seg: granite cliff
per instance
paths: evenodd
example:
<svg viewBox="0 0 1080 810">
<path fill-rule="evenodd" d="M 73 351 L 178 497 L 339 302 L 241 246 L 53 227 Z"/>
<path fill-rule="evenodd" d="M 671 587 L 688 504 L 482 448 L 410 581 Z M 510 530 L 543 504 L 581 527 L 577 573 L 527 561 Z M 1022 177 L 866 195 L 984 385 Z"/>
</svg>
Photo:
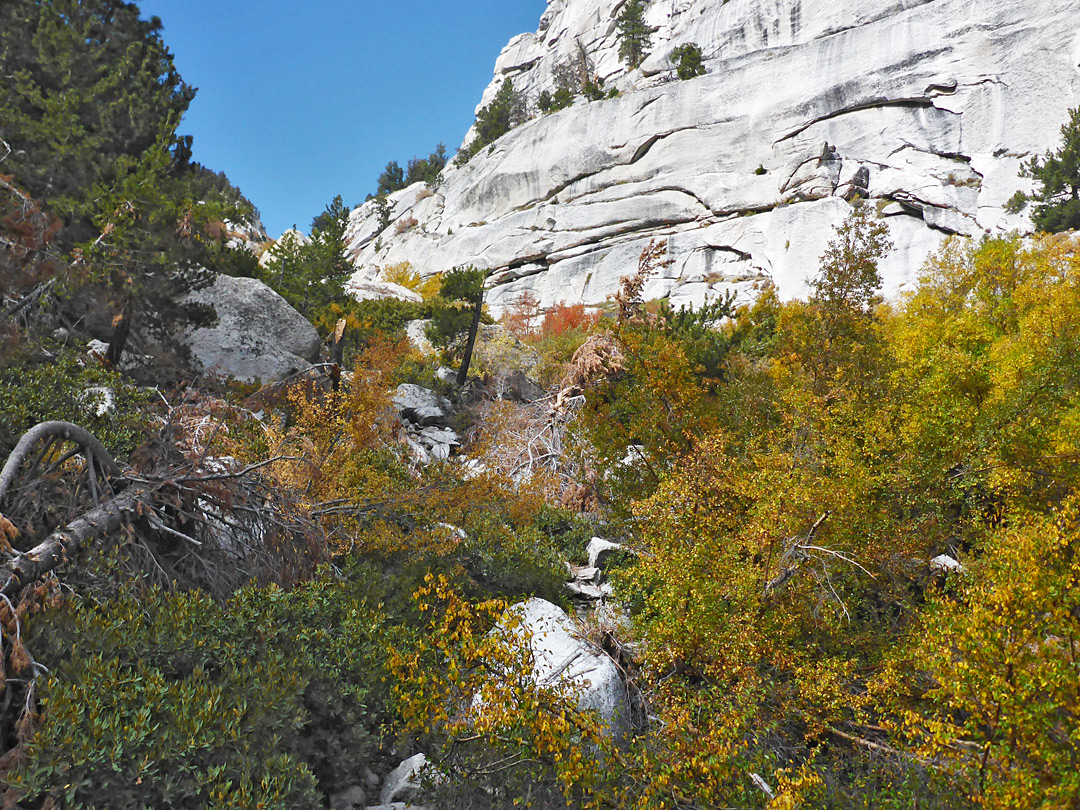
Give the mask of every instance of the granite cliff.
<svg viewBox="0 0 1080 810">
<path fill-rule="evenodd" d="M 487 103 L 507 76 L 531 102 L 553 85 L 556 66 L 585 52 L 591 70 L 620 95 L 534 117 L 481 151 L 463 167 L 448 166 L 433 194 L 420 183 L 392 195 L 392 224 L 380 232 L 373 202 L 354 210 L 347 235 L 358 281 L 373 281 L 385 266 L 406 260 L 424 275 L 471 263 L 493 270 L 488 301 L 496 311 L 528 289 L 547 306 L 559 301 L 600 303 L 615 289 L 649 239 L 667 238 L 672 265 L 645 292 L 692 305 L 730 288 L 745 299 L 770 282 L 784 299 L 803 296 L 833 229 L 858 194 L 887 218 L 896 248 L 883 265 L 886 295 L 895 295 L 912 282 L 923 259 L 948 233 L 970 236 L 1031 228 L 1027 216 L 1007 213 L 1002 206 L 1015 191 L 1029 187 L 1017 174 L 1023 160 L 1056 145 L 1068 109 L 1080 103 L 1080 0 L 899 0 L 876 5 L 857 0 L 652 0 L 646 15 L 655 32 L 650 58 L 631 72 L 618 61 L 617 0 L 551 0 L 536 33 L 517 36 L 504 48 L 480 105 Z M 706 75 L 679 81 L 668 56 L 675 45 L 695 41 L 704 52 Z"/>
</svg>

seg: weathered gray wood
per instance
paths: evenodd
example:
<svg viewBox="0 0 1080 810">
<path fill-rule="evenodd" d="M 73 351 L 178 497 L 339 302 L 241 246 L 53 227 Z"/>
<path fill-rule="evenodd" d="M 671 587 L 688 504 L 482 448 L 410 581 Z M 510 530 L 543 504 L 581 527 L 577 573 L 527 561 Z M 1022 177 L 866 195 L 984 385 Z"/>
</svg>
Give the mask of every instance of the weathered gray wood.
<svg viewBox="0 0 1080 810">
<path fill-rule="evenodd" d="M 74 558 L 83 546 L 95 539 L 118 529 L 123 523 L 126 515 L 133 511 L 140 500 L 148 495 L 147 490 L 131 488 L 55 531 L 41 543 L 28 551 L 19 553 L 12 560 L 0 567 L 0 594 L 12 598 L 26 585 L 37 580 L 63 563 Z"/>
<path fill-rule="evenodd" d="M 95 459 L 102 473 L 110 477 L 118 477 L 121 473 L 120 467 L 99 440 L 88 430 L 72 423 L 57 421 L 41 422 L 23 435 L 7 459 L 0 474 L 0 504 L 6 495 L 18 472 L 19 468 L 37 442 L 46 438 L 57 438 L 76 443 L 82 448 L 84 456 Z"/>
</svg>

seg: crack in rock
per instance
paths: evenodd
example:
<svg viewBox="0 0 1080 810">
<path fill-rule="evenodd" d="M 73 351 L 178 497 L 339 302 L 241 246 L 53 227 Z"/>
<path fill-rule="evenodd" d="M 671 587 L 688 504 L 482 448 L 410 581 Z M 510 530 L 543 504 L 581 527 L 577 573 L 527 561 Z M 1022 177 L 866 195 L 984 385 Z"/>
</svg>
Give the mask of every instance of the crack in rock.
<svg viewBox="0 0 1080 810">
<path fill-rule="evenodd" d="M 934 107 L 933 100 L 920 96 L 892 99 L 877 99 L 853 105 L 819 116 L 783 135 L 772 143 L 774 147 L 786 140 L 790 140 L 816 124 L 856 112 L 893 106 L 917 108 Z"/>
</svg>

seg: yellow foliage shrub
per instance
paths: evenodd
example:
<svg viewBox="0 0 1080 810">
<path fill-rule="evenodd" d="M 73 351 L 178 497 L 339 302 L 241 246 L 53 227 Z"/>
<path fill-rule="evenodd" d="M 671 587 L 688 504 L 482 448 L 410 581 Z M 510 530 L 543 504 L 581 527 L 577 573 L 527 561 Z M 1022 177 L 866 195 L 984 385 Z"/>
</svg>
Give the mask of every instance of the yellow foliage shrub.
<svg viewBox="0 0 1080 810">
<path fill-rule="evenodd" d="M 425 279 L 415 270 L 410 262 L 404 261 L 383 267 L 380 272 L 380 277 L 387 282 L 397 284 L 418 293 L 426 301 L 438 295 L 441 288 L 441 274 L 428 275 Z"/>
</svg>

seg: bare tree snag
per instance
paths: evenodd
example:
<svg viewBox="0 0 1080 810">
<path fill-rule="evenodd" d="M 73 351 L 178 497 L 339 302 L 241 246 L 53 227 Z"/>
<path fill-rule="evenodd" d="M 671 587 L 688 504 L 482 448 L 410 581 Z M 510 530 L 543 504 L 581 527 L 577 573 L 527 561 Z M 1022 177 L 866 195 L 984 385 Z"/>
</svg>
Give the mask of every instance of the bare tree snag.
<svg viewBox="0 0 1080 810">
<path fill-rule="evenodd" d="M 36 443 L 43 439 L 60 439 L 78 444 L 87 460 L 90 472 L 93 473 L 95 463 L 102 473 L 110 478 L 118 477 L 121 473 L 120 467 L 101 443 L 90 431 L 72 423 L 57 421 L 40 423 L 25 433 L 12 451 L 0 472 L 0 502 L 2 502 L 23 463 Z"/>
<path fill-rule="evenodd" d="M 103 504 L 98 505 L 81 517 L 54 532 L 44 541 L 29 551 L 20 553 L 0 568 L 0 594 L 12 598 L 27 584 L 36 580 L 76 554 L 85 543 L 118 528 L 139 499 L 146 494 L 145 490 L 130 490 Z M 120 467 L 103 445 L 89 430 L 68 422 L 52 421 L 40 423 L 25 433 L 10 454 L 0 472 L 0 504 L 9 491 L 22 465 L 38 442 L 46 440 L 43 456 L 57 440 L 78 444 L 78 451 L 69 451 L 60 460 L 69 458 L 79 452 L 85 457 L 90 486 L 97 504 L 98 498 L 96 476 L 97 470 L 109 479 L 121 476 Z M 34 462 L 34 470 L 41 461 L 40 455 Z"/>
<path fill-rule="evenodd" d="M 794 577 L 802 565 L 809 557 L 805 544 L 810 543 L 814 540 L 819 531 L 821 526 L 831 513 L 827 511 L 821 515 L 808 532 L 804 541 L 797 537 L 789 538 L 786 542 L 784 552 L 779 560 L 780 572 L 771 580 L 767 584 L 764 591 L 764 596 L 768 598 L 786 584 L 790 579 Z"/>
</svg>

